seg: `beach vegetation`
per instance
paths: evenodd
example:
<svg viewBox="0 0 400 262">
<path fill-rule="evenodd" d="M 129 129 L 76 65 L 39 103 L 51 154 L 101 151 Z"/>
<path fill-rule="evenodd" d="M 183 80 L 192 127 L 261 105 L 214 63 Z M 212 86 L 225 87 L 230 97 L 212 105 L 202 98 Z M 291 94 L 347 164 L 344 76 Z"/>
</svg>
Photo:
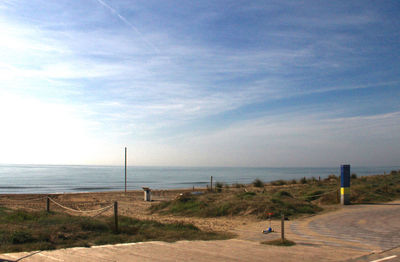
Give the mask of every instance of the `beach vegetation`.
<svg viewBox="0 0 400 262">
<path fill-rule="evenodd" d="M 101 217 L 93 218 L 87 217 L 73 216 L 63 213 L 15 210 L 0 208 L 0 252 L 15 252 L 35 250 L 46 250 L 79 246 L 87 247 L 95 245 L 157 240 L 171 242 L 181 240 L 204 240 L 227 239 L 234 235 L 227 233 L 223 233 L 203 231 L 191 224 L 177 223 L 162 223 L 150 220 L 142 220 L 121 216 L 119 218 L 119 233 L 114 232 L 114 217 Z"/>
<path fill-rule="evenodd" d="M 208 194 L 193 196 L 188 200 L 177 199 L 154 204 L 150 207 L 151 213 L 170 214 L 181 216 L 214 217 L 225 216 L 254 215 L 260 218 L 267 218 L 267 213 L 272 212 L 276 215 L 284 214 L 287 216 L 296 216 L 300 214 L 305 214 L 316 213 L 322 209 L 314 204 L 301 199 L 292 198 L 292 194 L 287 191 L 280 190 L 272 194 L 268 191 L 260 192 L 249 191 L 233 192 L 224 192 L 220 194 Z"/>
<path fill-rule="evenodd" d="M 288 181 L 282 180 L 278 180 L 270 182 L 272 184 L 270 185 L 279 186 L 288 184 Z"/>
<path fill-rule="evenodd" d="M 223 187 L 224 187 L 224 183 L 220 182 L 216 182 L 215 186 L 216 192 L 221 192 Z"/>
<path fill-rule="evenodd" d="M 313 201 L 321 197 L 325 192 L 326 191 L 320 190 L 315 190 L 313 191 L 312 191 L 307 194 L 306 201 Z"/>
<path fill-rule="evenodd" d="M 286 216 L 298 216 L 320 212 L 328 205 L 335 205 L 340 203 L 340 188 L 338 184 L 338 177 L 332 174 L 326 179 L 322 180 L 301 178 L 300 183 L 294 184 L 286 181 L 280 185 L 266 185 L 261 189 L 250 185 L 242 187 L 234 187 L 219 194 L 211 194 L 207 193 L 203 195 L 193 196 L 188 196 L 188 199 L 177 199 L 153 204 L 150 209 L 151 213 L 170 214 L 178 216 L 195 216 L 199 217 L 232 216 L 252 215 L 264 219 L 269 211 L 279 216 L 282 212 Z M 351 180 L 350 198 L 352 203 L 363 203 L 382 202 L 394 200 L 400 198 L 400 177 L 398 171 L 385 175 L 363 176 Z"/>
<path fill-rule="evenodd" d="M 260 187 L 258 188 L 264 187 L 264 182 L 261 180 L 257 178 L 258 179 L 255 179 L 252 183 L 254 187 Z"/>
<path fill-rule="evenodd" d="M 246 186 L 243 184 L 238 183 L 234 183 L 233 185 L 232 183 L 232 187 L 237 188 L 242 188 Z"/>
<path fill-rule="evenodd" d="M 339 180 L 339 177 L 334 174 L 331 174 L 324 180 L 329 181 L 335 181 Z"/>
<path fill-rule="evenodd" d="M 274 194 L 275 197 L 280 197 L 278 198 L 284 197 L 288 197 L 292 198 L 293 197 L 292 194 L 287 191 L 283 190 L 281 191 L 279 191 Z"/>
<path fill-rule="evenodd" d="M 307 181 L 306 177 L 304 177 L 300 179 L 300 183 L 303 184 L 307 184 L 308 181 Z"/>
</svg>

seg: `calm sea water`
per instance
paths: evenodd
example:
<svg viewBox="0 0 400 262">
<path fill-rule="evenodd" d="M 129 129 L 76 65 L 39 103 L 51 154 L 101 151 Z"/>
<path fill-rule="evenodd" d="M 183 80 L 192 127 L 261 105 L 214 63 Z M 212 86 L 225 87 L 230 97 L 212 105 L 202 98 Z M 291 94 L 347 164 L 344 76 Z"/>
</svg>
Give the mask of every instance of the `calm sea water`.
<svg viewBox="0 0 400 262">
<path fill-rule="evenodd" d="M 112 166 L 76 166 L 54 165 L 0 165 L 0 193 L 46 193 L 79 192 L 124 190 L 124 167 Z M 163 189 L 201 187 L 205 187 L 210 180 L 211 175 L 215 181 L 231 184 L 236 183 L 251 183 L 254 179 L 258 178 L 266 182 L 281 179 L 298 179 L 302 177 L 319 177 L 324 178 L 331 174 L 340 175 L 339 167 L 313 168 L 275 168 L 209 167 L 128 167 L 128 190 L 139 189 L 144 186 L 154 189 Z M 383 174 L 392 170 L 399 170 L 400 166 L 384 167 L 352 167 L 350 172 L 359 175 Z"/>
</svg>

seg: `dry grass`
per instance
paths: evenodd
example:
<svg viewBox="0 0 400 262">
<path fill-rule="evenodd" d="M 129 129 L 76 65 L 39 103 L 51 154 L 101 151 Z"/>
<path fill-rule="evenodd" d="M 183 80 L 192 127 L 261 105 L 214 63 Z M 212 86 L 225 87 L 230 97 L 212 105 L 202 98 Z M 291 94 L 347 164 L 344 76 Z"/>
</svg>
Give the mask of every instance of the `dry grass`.
<svg viewBox="0 0 400 262">
<path fill-rule="evenodd" d="M 171 214 L 179 216 L 212 217 L 231 216 L 240 216 L 253 215 L 264 220 L 267 216 L 266 213 L 273 212 L 276 217 L 283 213 L 287 217 L 299 216 L 305 214 L 310 214 L 319 212 L 323 210 L 322 206 L 338 204 L 340 200 L 339 190 L 340 186 L 340 178 L 331 174 L 328 178 L 321 180 L 314 178 L 303 178 L 299 181 L 293 180 L 278 180 L 265 185 L 261 181 L 245 186 L 232 185 L 231 187 L 220 187 L 217 192 L 206 192 L 201 195 L 192 195 L 188 192 L 173 200 L 165 201 L 152 205 L 150 209 L 152 213 L 165 214 Z M 351 199 L 352 203 L 361 203 L 382 202 L 394 200 L 400 198 L 400 172 L 393 170 L 390 174 L 382 175 L 369 176 L 358 178 L 354 174 L 351 183 Z"/>
<path fill-rule="evenodd" d="M 118 233 L 115 232 L 114 223 L 114 219 L 110 217 L 91 218 L 87 217 L 72 216 L 61 213 L 32 212 L 20 210 L 11 210 L 0 207 L 0 252 L 13 252 L 62 248 L 78 246 L 88 247 L 94 245 L 146 241 L 154 240 L 170 242 L 180 240 L 203 240 L 226 239 L 232 237 L 232 234 L 211 232 L 207 232 L 203 231 L 191 224 L 175 223 L 162 223 L 150 220 L 142 220 L 126 217 L 119 217 L 119 229 Z"/>
</svg>

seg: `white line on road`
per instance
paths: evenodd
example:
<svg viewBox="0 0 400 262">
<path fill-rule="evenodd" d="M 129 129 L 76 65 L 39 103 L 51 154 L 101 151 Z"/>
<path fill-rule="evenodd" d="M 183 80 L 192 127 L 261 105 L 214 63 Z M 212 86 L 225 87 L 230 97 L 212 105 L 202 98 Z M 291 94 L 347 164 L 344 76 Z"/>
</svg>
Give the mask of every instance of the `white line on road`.
<svg viewBox="0 0 400 262">
<path fill-rule="evenodd" d="M 390 256 L 383 258 L 371 261 L 369 262 L 378 262 L 392 259 L 397 257 L 397 255 L 392 255 L 394 256 Z"/>
</svg>

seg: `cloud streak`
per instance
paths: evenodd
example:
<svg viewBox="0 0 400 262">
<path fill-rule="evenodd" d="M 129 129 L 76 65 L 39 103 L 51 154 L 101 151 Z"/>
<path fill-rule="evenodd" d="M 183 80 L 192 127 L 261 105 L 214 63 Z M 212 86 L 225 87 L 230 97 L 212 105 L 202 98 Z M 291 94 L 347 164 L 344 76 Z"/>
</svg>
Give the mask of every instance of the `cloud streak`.
<svg viewBox="0 0 400 262">
<path fill-rule="evenodd" d="M 124 23 L 136 32 L 145 43 L 156 52 L 159 53 L 160 51 L 157 47 L 146 39 L 143 34 L 139 31 L 137 27 L 135 26 L 130 22 L 123 16 L 114 8 L 112 7 L 104 1 L 102 0 L 97 0 L 98 3 L 105 7 L 115 15 Z"/>
</svg>

